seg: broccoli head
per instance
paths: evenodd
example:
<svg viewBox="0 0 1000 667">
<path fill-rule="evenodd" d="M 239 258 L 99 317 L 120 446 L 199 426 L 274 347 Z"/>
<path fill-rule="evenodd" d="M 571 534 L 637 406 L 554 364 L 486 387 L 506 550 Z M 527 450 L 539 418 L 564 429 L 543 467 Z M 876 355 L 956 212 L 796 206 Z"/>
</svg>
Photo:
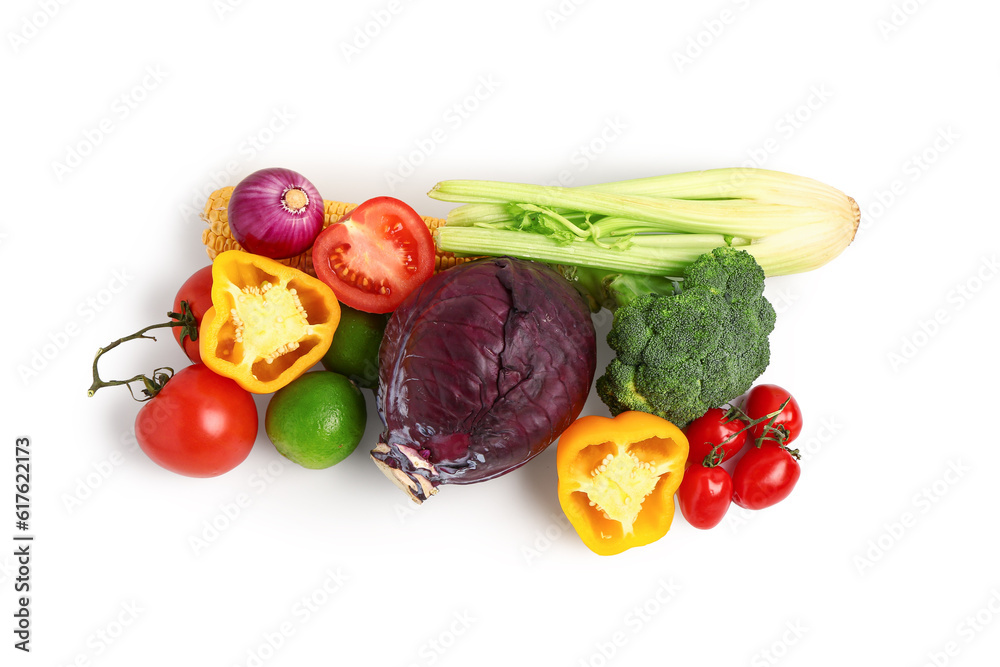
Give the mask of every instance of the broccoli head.
<svg viewBox="0 0 1000 667">
<path fill-rule="evenodd" d="M 770 357 L 768 337 L 775 325 L 775 310 L 763 295 L 765 273 L 749 253 L 729 247 L 721 247 L 701 256 L 686 269 L 678 293 L 641 295 L 617 310 L 607 340 L 616 355 L 596 384 L 599 396 L 615 415 L 628 410 L 636 410 L 656 414 L 682 427 L 711 408 L 719 406 L 745 393 L 766 368 Z"/>
</svg>

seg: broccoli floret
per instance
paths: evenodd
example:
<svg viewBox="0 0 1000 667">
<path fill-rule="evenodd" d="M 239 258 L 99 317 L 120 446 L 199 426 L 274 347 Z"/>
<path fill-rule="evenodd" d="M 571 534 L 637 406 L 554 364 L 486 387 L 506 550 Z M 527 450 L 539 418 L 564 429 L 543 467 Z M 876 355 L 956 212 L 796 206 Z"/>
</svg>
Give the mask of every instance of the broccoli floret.
<svg viewBox="0 0 1000 667">
<path fill-rule="evenodd" d="M 770 357 L 768 337 L 775 325 L 775 311 L 764 295 L 764 272 L 748 252 L 723 246 L 701 256 L 685 272 L 679 293 L 639 296 L 616 311 L 607 342 L 617 354 L 595 386 L 599 395 L 614 415 L 629 410 L 639 410 L 659 415 L 682 427 L 712 407 L 717 407 L 745 393 L 766 368 Z"/>
</svg>

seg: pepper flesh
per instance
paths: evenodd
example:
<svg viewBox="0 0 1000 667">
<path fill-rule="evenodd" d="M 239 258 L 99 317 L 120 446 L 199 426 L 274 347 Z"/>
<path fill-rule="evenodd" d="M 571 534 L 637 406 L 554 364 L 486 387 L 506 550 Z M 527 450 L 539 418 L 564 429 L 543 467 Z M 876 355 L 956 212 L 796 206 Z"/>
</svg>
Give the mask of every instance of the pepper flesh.
<svg viewBox="0 0 1000 667">
<path fill-rule="evenodd" d="M 328 350 L 340 318 L 340 306 L 332 290 L 318 279 L 268 258 L 241 251 L 233 250 L 219 254 L 212 265 L 212 307 L 204 315 L 199 333 L 200 349 L 203 362 L 216 373 L 232 378 L 245 389 L 254 393 L 271 393 L 286 385 L 317 363 Z"/>
<path fill-rule="evenodd" d="M 688 453 L 688 440 L 675 425 L 657 416 L 628 410 L 614 418 L 589 416 L 578 419 L 561 435 L 557 449 L 558 495 L 562 509 L 585 544 L 598 555 L 614 555 L 633 547 L 649 544 L 663 537 L 669 530 L 674 513 L 674 494 L 681 482 Z"/>
</svg>

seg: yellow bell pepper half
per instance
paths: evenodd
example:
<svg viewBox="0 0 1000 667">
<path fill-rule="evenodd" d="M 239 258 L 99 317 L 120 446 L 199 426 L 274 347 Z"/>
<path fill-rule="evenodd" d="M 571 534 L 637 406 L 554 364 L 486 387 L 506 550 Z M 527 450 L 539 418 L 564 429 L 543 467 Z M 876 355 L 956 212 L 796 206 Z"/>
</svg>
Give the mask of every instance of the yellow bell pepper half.
<svg viewBox="0 0 1000 667">
<path fill-rule="evenodd" d="M 255 393 L 271 393 L 290 383 L 319 361 L 328 350 L 340 318 L 340 306 L 332 290 L 316 278 L 271 259 L 239 250 L 229 250 L 218 255 L 212 265 L 212 307 L 204 315 L 199 330 L 199 348 L 203 362 L 216 373 L 231 378 L 246 390 Z"/>
<path fill-rule="evenodd" d="M 688 442 L 682 431 L 669 421 L 648 413 L 629 411 L 615 417 L 587 416 L 580 418 L 562 433 L 557 448 L 558 494 L 561 507 L 582 540 L 591 550 L 600 555 L 614 555 L 633 547 L 650 544 L 664 536 L 670 528 L 674 513 L 674 494 L 681 482 L 688 453 Z"/>
</svg>

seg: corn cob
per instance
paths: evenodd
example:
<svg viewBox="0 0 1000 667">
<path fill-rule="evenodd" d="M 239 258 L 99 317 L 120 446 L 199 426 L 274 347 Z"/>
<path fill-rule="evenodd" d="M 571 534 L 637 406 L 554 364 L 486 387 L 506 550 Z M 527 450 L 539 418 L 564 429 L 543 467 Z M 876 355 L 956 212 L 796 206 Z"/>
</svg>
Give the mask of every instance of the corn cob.
<svg viewBox="0 0 1000 667">
<path fill-rule="evenodd" d="M 217 255 L 228 250 L 242 248 L 233 237 L 229 227 L 227 210 L 229 201 L 234 188 L 230 186 L 217 190 L 210 195 L 201 218 L 209 225 L 202 233 L 202 239 L 210 259 L 214 260 Z M 337 221 L 358 205 L 324 199 L 324 228 Z M 301 270 L 315 277 L 316 275 L 312 260 L 312 248 L 298 255 L 287 259 L 279 260 L 282 264 Z M 435 250 L 435 273 L 470 260 L 473 258 L 457 257 L 452 253 Z M 445 224 L 445 220 L 422 216 L 423 220 L 433 234 L 438 227 Z"/>
</svg>

